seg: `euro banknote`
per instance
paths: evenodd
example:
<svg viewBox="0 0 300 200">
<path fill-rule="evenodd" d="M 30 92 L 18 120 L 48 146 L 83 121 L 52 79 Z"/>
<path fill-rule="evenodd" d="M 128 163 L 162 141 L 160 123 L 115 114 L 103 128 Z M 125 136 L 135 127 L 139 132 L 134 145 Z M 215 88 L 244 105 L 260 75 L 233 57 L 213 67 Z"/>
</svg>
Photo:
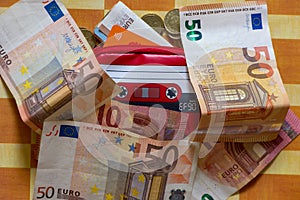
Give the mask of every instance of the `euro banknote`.
<svg viewBox="0 0 300 200">
<path fill-rule="evenodd" d="M 163 200 L 185 199 L 196 200 L 202 199 L 217 200 L 224 200 L 245 185 L 267 166 L 285 146 L 293 140 L 300 132 L 300 121 L 290 110 L 276 140 L 267 142 L 245 143 L 236 143 L 230 142 L 217 144 L 212 148 L 209 143 L 202 144 L 186 140 L 161 141 L 116 128 L 81 122 L 67 121 L 46 121 L 43 130 L 40 152 L 34 191 L 34 199 L 68 199 L 87 200 L 100 199 Z M 206 156 L 202 156 L 200 144 L 211 151 Z"/>
<path fill-rule="evenodd" d="M 130 131 L 143 136 L 162 141 L 173 140 L 179 140 L 192 137 L 195 129 L 197 128 L 199 119 L 199 112 L 183 112 L 171 110 L 158 105 L 154 106 L 130 105 L 129 104 L 120 102 L 116 100 L 111 101 L 106 103 L 96 110 L 95 115 L 91 115 L 87 117 L 85 117 L 82 121 L 121 129 Z"/>
<path fill-rule="evenodd" d="M 13 5 L 0 15 L 0 72 L 2 77 L 16 100 L 19 111 L 23 121 L 36 131 L 40 131 L 44 120 L 47 118 L 56 119 L 72 119 L 74 114 L 78 120 L 90 112 L 94 111 L 96 107 L 100 105 L 114 94 L 114 90 L 118 90 L 114 82 L 102 69 L 96 59 L 91 48 L 73 19 L 67 10 L 60 1 L 55 0 L 47 1 L 37 0 L 39 1 L 22 0 Z"/>
<path fill-rule="evenodd" d="M 276 138 L 289 107 L 289 101 L 277 67 L 268 24 L 267 5 L 262 1 L 245 1 L 247 2 L 221 3 L 181 7 L 180 12 L 180 23 L 181 37 L 186 57 L 189 74 L 201 108 L 201 116 L 198 135 L 196 139 L 201 141 L 205 140 L 234 141 L 244 142 L 249 141 L 268 141 Z"/>
<path fill-rule="evenodd" d="M 134 133 L 111 127 L 102 126 L 88 123 L 69 121 L 46 121 L 44 125 L 35 184 L 34 195 L 34 199 L 83 199 L 87 200 L 102 199 L 138 199 L 142 200 L 149 199 L 153 200 L 168 199 L 178 190 L 184 193 L 187 199 L 190 199 L 197 165 L 197 154 L 199 147 L 199 143 L 191 143 L 187 140 L 183 140 L 161 141 L 138 135 Z"/>
<path fill-rule="evenodd" d="M 240 189 L 253 179 L 278 155 L 283 148 L 299 135 L 300 131 L 300 122 L 296 115 L 289 109 L 285 120 L 276 139 L 268 142 L 254 142 L 238 143 L 228 142 L 216 144 L 207 156 L 198 159 L 198 168 L 193 187 L 192 199 L 198 199 L 221 200 L 227 199 L 232 194 Z"/>
</svg>

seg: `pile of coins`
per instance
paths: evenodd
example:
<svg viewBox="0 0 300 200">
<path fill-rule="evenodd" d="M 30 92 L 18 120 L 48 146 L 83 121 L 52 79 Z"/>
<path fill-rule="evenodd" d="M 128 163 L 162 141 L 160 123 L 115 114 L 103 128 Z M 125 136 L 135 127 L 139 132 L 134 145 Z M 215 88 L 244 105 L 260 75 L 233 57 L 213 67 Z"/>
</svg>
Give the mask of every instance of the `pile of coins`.
<svg viewBox="0 0 300 200">
<path fill-rule="evenodd" d="M 180 34 L 180 24 L 179 9 L 173 9 L 169 11 L 168 11 L 164 17 L 164 19 L 162 19 L 159 15 L 154 13 L 150 13 L 146 14 L 141 17 L 143 21 L 144 21 L 157 32 L 169 42 L 174 46 L 177 47 L 182 48 L 182 46 Z M 95 48 L 100 43 L 93 33 L 87 29 L 83 27 L 80 28 L 80 29 L 87 40 L 91 48 Z"/>
<path fill-rule="evenodd" d="M 180 34 L 180 22 L 179 9 L 173 9 L 169 11 L 168 11 L 164 17 L 164 20 L 158 15 L 154 13 L 150 13 L 146 14 L 141 17 L 144 21 L 166 39 L 174 46 L 182 48 L 182 46 Z"/>
</svg>

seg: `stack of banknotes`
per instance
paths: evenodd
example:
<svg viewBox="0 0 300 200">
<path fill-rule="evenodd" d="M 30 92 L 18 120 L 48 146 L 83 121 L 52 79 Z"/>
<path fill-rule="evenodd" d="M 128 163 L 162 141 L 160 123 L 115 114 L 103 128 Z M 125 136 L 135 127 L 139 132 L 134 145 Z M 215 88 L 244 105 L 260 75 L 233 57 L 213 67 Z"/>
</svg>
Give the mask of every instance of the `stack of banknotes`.
<svg viewBox="0 0 300 200">
<path fill-rule="evenodd" d="M 22 120 L 37 133 L 42 135 L 41 140 L 33 199 L 116 200 L 184 200 L 225 200 L 258 175 L 300 132 L 300 121 L 289 108 L 289 101 L 277 68 L 267 18 L 267 6 L 265 2 L 254 1 L 187 6 L 171 10 L 163 19 L 155 14 L 147 14 L 141 18 L 121 2 L 117 3 L 95 28 L 94 33 L 100 42 L 97 48 L 94 38 L 90 45 L 82 31 L 92 33 L 78 27 L 65 7 L 59 0 L 21 0 L 0 15 L 0 74 L 15 98 Z M 98 53 L 108 48 L 115 49 L 131 46 L 175 49 L 174 52 L 183 52 L 186 64 L 181 66 L 151 64 L 135 66 L 129 65 L 102 63 L 97 59 Z M 129 93 L 142 101 L 133 104 L 121 100 Z M 171 109 L 170 102 L 174 103 L 176 109 Z M 158 100 L 150 103 L 147 99 Z"/>
</svg>

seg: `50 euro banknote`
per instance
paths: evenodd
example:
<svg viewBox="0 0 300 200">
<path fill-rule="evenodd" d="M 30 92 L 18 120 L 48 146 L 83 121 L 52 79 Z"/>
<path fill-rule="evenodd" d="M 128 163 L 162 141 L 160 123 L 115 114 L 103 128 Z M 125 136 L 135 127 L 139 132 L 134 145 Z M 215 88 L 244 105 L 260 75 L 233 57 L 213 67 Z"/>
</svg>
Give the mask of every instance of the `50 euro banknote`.
<svg viewBox="0 0 300 200">
<path fill-rule="evenodd" d="M 20 114 L 24 122 L 36 131 L 40 131 L 44 120 L 49 117 L 53 119 L 72 119 L 75 112 L 76 117 L 83 117 L 100 105 L 114 93 L 115 85 L 114 81 L 102 70 L 95 57 L 85 38 L 69 13 L 60 1 L 36 1 L 22 0 L 13 5 L 0 15 L 0 50 L 1 54 L 0 61 L 0 72 L 2 77 L 16 100 Z"/>
<path fill-rule="evenodd" d="M 46 121 L 43 130 L 34 193 L 34 199 L 72 199 L 83 200 L 96 199 L 167 200 L 183 199 L 200 200 L 222 200 L 227 198 L 257 176 L 280 152 L 290 142 L 300 134 L 300 122 L 293 112 L 289 111 L 278 136 L 275 140 L 267 142 L 243 143 L 226 142 L 217 144 L 211 148 L 209 143 L 202 144 L 185 140 L 160 141 L 115 128 L 80 122 L 68 121 Z M 204 156 L 201 151 L 201 146 L 208 148 L 210 152 Z"/>
<path fill-rule="evenodd" d="M 246 1 L 248 2 L 224 3 L 188 6 L 180 8 L 180 19 L 181 37 L 186 57 L 190 78 L 198 98 L 201 110 L 201 116 L 197 140 L 212 139 L 222 141 L 268 141 L 276 138 L 289 107 L 289 101 L 277 67 L 268 24 L 267 6 L 265 2 L 259 1 Z M 208 131 L 211 126 L 215 128 Z"/>
<path fill-rule="evenodd" d="M 199 143 L 191 143 L 187 140 L 183 140 L 161 141 L 138 135 L 128 131 L 124 131 L 120 129 L 81 122 L 61 121 L 46 121 L 44 125 L 34 192 L 34 199 L 83 199 L 87 200 L 100 199 L 135 199 L 146 200 L 144 199 L 157 200 L 167 199 L 180 191 L 189 199 L 192 192 L 192 187 L 196 171 Z"/>
</svg>

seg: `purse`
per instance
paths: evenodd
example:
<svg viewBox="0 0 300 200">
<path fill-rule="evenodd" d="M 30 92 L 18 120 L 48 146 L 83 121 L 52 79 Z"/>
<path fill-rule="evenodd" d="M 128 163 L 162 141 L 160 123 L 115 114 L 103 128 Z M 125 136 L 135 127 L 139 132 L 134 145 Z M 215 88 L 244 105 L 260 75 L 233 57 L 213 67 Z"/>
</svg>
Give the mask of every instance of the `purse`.
<svg viewBox="0 0 300 200">
<path fill-rule="evenodd" d="M 129 45 L 122 45 L 118 46 L 96 47 L 94 50 L 96 57 L 101 66 L 121 88 L 122 92 L 113 99 L 115 107 L 120 107 L 116 110 L 124 110 L 124 106 L 128 105 L 126 109 L 131 113 L 130 117 L 134 124 L 128 128 L 127 125 L 130 121 L 126 122 L 122 121 L 129 115 L 121 111 L 115 111 L 117 117 L 114 119 L 109 118 L 112 116 L 109 111 L 112 106 L 101 107 L 98 116 L 98 123 L 130 130 L 160 140 L 182 139 L 189 135 L 197 128 L 200 117 L 200 110 L 196 94 L 190 82 L 183 49 L 171 47 L 159 46 Z M 151 113 L 155 109 L 156 115 Z M 117 121 L 117 123 L 110 123 L 110 121 Z M 166 115 L 166 120 L 161 117 Z M 153 133 L 149 134 L 150 128 Z M 141 129 L 147 130 L 147 133 Z"/>
</svg>

